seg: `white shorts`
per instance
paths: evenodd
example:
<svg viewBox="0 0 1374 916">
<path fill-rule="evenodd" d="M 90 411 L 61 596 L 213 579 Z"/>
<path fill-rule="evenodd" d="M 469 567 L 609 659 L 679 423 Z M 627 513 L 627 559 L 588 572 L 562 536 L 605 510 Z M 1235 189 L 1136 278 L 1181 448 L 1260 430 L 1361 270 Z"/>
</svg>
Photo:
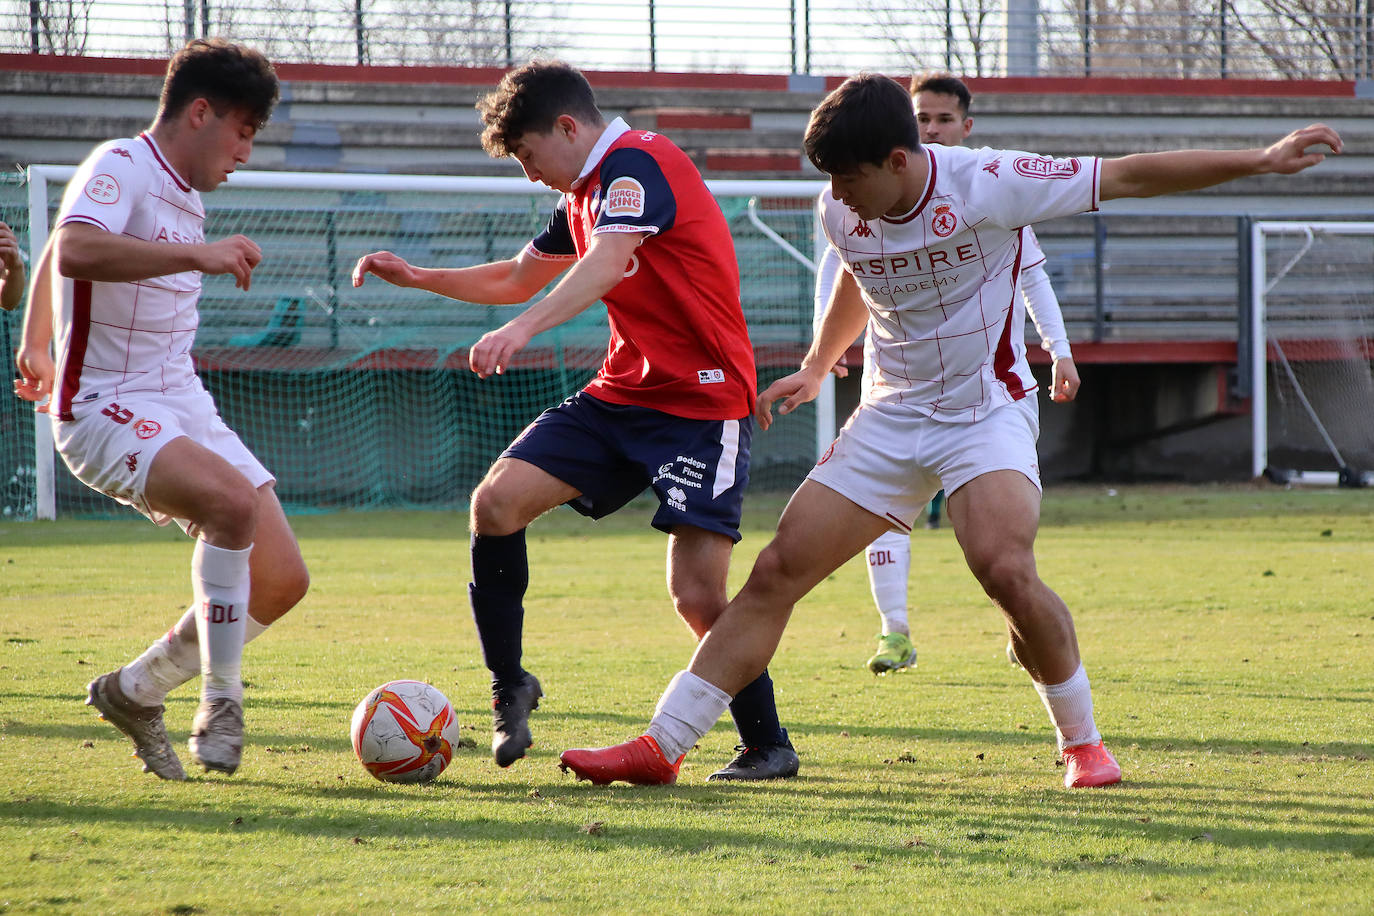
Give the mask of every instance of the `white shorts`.
<svg viewBox="0 0 1374 916">
<path fill-rule="evenodd" d="M 828 487 L 903 531 L 910 531 L 921 510 L 941 487 L 951 494 L 979 475 L 1000 470 L 1018 470 L 1040 489 L 1036 444 L 1038 436 L 1038 406 L 1031 396 L 992 411 L 988 416 L 972 423 L 940 422 L 891 405 L 863 403 L 851 416 L 834 443 L 807 477 Z"/>
<path fill-rule="evenodd" d="M 168 524 L 174 518 L 150 508 L 145 497 L 148 471 L 155 456 L 167 443 L 183 436 L 220 455 L 243 474 L 255 489 L 275 479 L 222 421 L 212 397 L 197 383 L 195 389 L 175 394 L 135 394 L 84 404 L 80 418 L 68 421 L 53 419 L 55 447 L 74 476 L 84 484 L 134 508 L 160 526 Z M 175 519 L 184 530 L 189 526 L 187 520 Z"/>
</svg>

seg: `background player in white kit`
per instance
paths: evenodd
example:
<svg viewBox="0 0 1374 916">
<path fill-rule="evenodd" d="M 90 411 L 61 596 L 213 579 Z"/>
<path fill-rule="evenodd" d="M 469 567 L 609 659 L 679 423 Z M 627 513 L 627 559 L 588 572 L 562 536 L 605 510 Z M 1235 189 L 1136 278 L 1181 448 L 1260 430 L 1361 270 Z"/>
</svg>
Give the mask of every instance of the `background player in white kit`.
<svg viewBox="0 0 1374 916">
<path fill-rule="evenodd" d="M 808 158 L 831 178 L 832 196 L 822 209 L 824 231 L 846 265 L 818 335 L 796 373 L 778 380 L 761 393 L 755 418 L 767 429 L 774 401 L 783 415 L 815 397 L 824 378 L 867 322 L 877 350 L 874 382 L 839 437 L 793 496 L 744 586 L 699 645 L 690 666 L 671 681 L 644 736 L 617 746 L 564 751 L 562 764 L 594 782 L 672 783 L 684 755 L 723 713 L 732 693 L 762 670 L 775 651 L 795 603 L 888 527 L 910 528 L 925 502 L 943 484 L 948 490 L 950 519 L 971 571 L 1007 619 L 1017 650 L 1055 726 L 1068 788 L 1118 783 L 1122 771 L 1100 738 L 1071 615 L 1061 599 L 1038 578 L 1033 551 L 1041 501 L 1034 443 L 1038 430 L 1033 378 L 1024 357 L 1022 305 L 1016 291 L 1024 249 L 1020 226 L 1095 208 L 1100 200 L 1195 190 L 1249 175 L 1296 173 L 1325 159 L 1318 143 L 1340 153 L 1340 137 L 1324 124 L 1300 128 L 1267 148 L 1235 151 L 1185 150 L 1112 158 L 1053 159 L 1021 152 L 921 146 L 908 93 L 890 78 L 868 75 L 847 80 L 814 110 L 804 141 Z"/>
<path fill-rule="evenodd" d="M 896 529 L 884 533 L 870 545 L 865 555 L 871 591 L 882 622 L 877 650 L 865 664 L 876 676 L 915 665 L 918 653 L 910 637 L 907 596 L 911 557 L 911 533 Z M 1057 402 L 1072 402 L 1080 385 L 1059 304 L 1045 270 L 1045 256 L 1030 226 L 1024 228 L 1023 241 L 1025 248 L 1020 286 L 1026 309 L 1040 337 L 1042 346 L 1053 358 L 1050 398 Z M 972 130 L 971 94 L 962 80 L 946 73 L 928 73 L 913 77 L 910 88 L 922 143 L 961 147 Z M 827 247 L 818 270 L 815 301 L 815 323 L 818 329 L 840 268 L 840 256 L 834 247 Z M 927 527 L 938 527 L 939 507 L 944 498 L 942 489 L 929 504 Z M 865 344 L 865 388 L 871 374 L 872 348 Z M 1009 661 L 1017 665 L 1011 641 L 1006 649 Z"/>
<path fill-rule="evenodd" d="M 232 774 L 240 763 L 243 738 L 241 659 L 243 645 L 298 602 L 309 584 L 304 562 L 274 491 L 274 479 L 224 423 L 195 373 L 192 357 L 202 274 L 232 274 L 246 292 L 262 251 L 242 234 L 206 243 L 199 192 L 213 190 L 250 156 L 256 134 L 267 121 L 279 94 L 276 73 L 262 54 L 215 38 L 190 42 L 170 60 L 155 122 L 139 137 L 109 141 L 92 151 L 66 189 L 52 237 L 35 274 L 18 361 L 17 394 L 33 402 L 47 399 L 58 451 L 77 479 L 163 524 L 175 519 L 196 541 L 192 562 L 193 603 L 178 623 L 136 660 L 91 682 L 87 702 L 129 737 L 147 769 L 166 779 L 186 778 L 163 724 L 163 699 L 168 691 L 201 672 L 203 687 L 189 742 L 190 754 L 203 767 Z"/>
</svg>

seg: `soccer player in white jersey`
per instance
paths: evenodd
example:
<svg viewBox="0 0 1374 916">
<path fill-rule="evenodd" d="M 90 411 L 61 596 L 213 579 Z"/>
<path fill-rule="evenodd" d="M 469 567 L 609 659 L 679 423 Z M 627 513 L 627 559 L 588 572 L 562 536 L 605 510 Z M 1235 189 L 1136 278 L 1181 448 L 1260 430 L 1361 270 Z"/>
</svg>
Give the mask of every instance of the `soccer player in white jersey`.
<svg viewBox="0 0 1374 916">
<path fill-rule="evenodd" d="M 18 239 L 9 225 L 0 220 L 0 310 L 12 311 L 22 302 L 25 282 L 25 268 Z"/>
<path fill-rule="evenodd" d="M 925 502 L 942 485 L 949 491 L 949 519 L 972 572 L 1008 621 L 1019 658 L 1033 679 L 1055 728 L 1069 788 L 1118 783 L 1122 770 L 1101 741 L 1071 616 L 1063 601 L 1039 579 L 1032 550 L 1039 517 L 1035 383 L 1024 357 L 1022 304 L 1017 293 L 1025 250 L 1023 227 L 1032 222 L 1094 209 L 1101 200 L 1195 190 L 1250 175 L 1295 173 L 1324 160 L 1319 144 L 1339 153 L 1341 138 L 1324 124 L 1299 129 L 1266 148 L 1235 151 L 1189 150 L 1131 155 L 1106 161 L 1091 157 L 1056 159 L 1015 151 L 922 146 L 907 90 L 886 76 L 866 75 L 847 80 L 814 110 L 804 139 L 808 159 L 830 176 L 832 196 L 821 210 L 826 237 L 842 256 L 845 268 L 819 332 L 797 372 L 778 380 L 761 393 L 755 417 L 767 429 L 775 401 L 784 415 L 816 396 L 824 378 L 867 322 L 876 348 L 874 382 L 832 447 L 794 494 L 745 584 L 699 645 L 688 669 L 673 677 L 644 736 L 617 746 L 564 751 L 562 764 L 596 783 L 666 784 L 675 781 L 683 756 L 719 717 L 733 693 L 769 663 L 796 602 L 886 529 L 910 528 Z"/>
<path fill-rule="evenodd" d="M 871 591 L 882 621 L 877 651 L 867 660 L 866 667 L 875 675 L 901 670 L 916 664 L 917 651 L 910 637 L 907 596 L 911 557 L 910 532 L 895 528 L 878 537 L 865 552 Z M 1032 229 L 1027 226 L 1023 238 L 1025 248 L 1020 287 L 1026 310 L 1041 339 L 1041 347 L 1053 356 L 1050 400 L 1067 403 L 1076 396 L 1080 383 L 1059 304 L 1044 268 L 1045 256 Z M 913 78 L 910 88 L 922 143 L 961 147 L 972 131 L 971 94 L 963 81 L 946 73 L 926 73 Z M 815 323 L 818 328 L 841 264 L 837 249 L 827 246 L 818 272 L 815 302 Z M 936 528 L 944 495 L 943 489 L 929 502 L 927 528 Z M 864 384 L 872 375 L 872 347 L 865 345 Z M 1017 665 L 1012 644 L 1008 640 L 1007 658 Z M 837 374 L 846 370 L 836 367 Z"/>
<path fill-rule="evenodd" d="M 262 251 L 242 234 L 207 243 L 200 192 L 213 190 L 249 158 L 256 134 L 267 121 L 279 94 L 275 71 L 261 53 L 217 39 L 191 41 L 170 60 L 154 124 L 138 136 L 99 145 L 78 169 L 63 197 L 52 238 L 38 266 L 18 355 L 17 394 L 46 405 L 58 451 L 76 478 L 163 525 L 175 519 L 196 541 L 191 563 L 193 602 L 182 618 L 136 660 L 91 682 L 87 702 L 130 738 L 145 768 L 168 780 L 186 778 L 162 722 L 166 692 L 200 673 L 204 679 L 189 741 L 192 758 L 205 769 L 231 773 L 240 765 L 243 739 L 241 656 L 243 645 L 297 603 L 307 590 L 308 573 L 274 490 L 274 478 L 224 423 L 195 373 L 192 357 L 202 274 L 231 274 L 246 292 Z"/>
</svg>

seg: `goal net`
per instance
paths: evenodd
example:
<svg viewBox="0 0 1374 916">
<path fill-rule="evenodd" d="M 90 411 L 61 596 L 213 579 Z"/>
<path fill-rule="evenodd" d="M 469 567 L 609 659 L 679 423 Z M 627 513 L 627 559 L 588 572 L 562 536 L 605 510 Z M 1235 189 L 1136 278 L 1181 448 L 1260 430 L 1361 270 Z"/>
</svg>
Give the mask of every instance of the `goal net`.
<svg viewBox="0 0 1374 916">
<path fill-rule="evenodd" d="M 1266 474 L 1277 482 L 1359 486 L 1374 483 L 1374 374 L 1370 373 L 1374 350 L 1374 222 L 1270 222 L 1255 222 L 1252 231 L 1252 343 L 1254 475 Z"/>
<path fill-rule="evenodd" d="M 462 507 L 492 460 L 538 413 L 581 388 L 600 367 L 608 342 L 606 312 L 599 303 L 570 322 L 536 337 L 504 375 L 481 380 L 467 369 L 467 350 L 480 336 L 517 314 L 511 307 L 474 305 L 389 285 L 373 277 L 356 290 L 349 275 L 360 255 L 385 248 L 420 266 L 464 266 L 512 257 L 545 226 L 557 196 L 522 179 L 241 172 L 205 199 L 207 239 L 242 232 L 265 252 L 248 293 L 235 288 L 232 276 L 205 276 L 194 359 L 225 420 L 278 478 L 278 493 L 290 512 L 351 508 Z M 815 181 L 731 181 L 711 183 L 736 241 L 745 311 L 755 348 L 761 385 L 794 369 L 810 340 L 813 273 L 796 252 L 812 250 Z M 77 482 L 53 455 L 46 417 L 17 419 L 13 404 L 3 434 L 4 512 L 8 518 L 117 515 L 128 511 Z M 798 485 L 816 458 L 816 409 L 812 406 L 753 439 L 750 488 L 784 490 Z M 37 257 L 71 168 L 37 165 L 29 170 L 29 205 L 19 227 Z M 19 320 L 11 314 L 4 329 L 17 347 Z"/>
</svg>

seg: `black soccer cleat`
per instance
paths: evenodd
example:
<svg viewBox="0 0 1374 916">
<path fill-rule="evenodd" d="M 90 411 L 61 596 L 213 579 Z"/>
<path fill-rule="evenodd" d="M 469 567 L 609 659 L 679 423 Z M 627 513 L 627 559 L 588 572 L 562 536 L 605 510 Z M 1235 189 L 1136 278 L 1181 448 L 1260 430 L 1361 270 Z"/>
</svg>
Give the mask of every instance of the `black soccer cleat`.
<svg viewBox="0 0 1374 916">
<path fill-rule="evenodd" d="M 533 742 L 528 720 L 530 712 L 538 707 L 538 700 L 543 694 L 538 680 L 526 671 L 519 680 L 510 684 L 493 688 L 493 732 L 492 749 L 494 759 L 498 766 L 506 768 L 522 757 Z"/>
<path fill-rule="evenodd" d="M 799 758 L 784 729 L 784 741 L 780 744 L 752 747 L 741 745 L 736 746 L 737 756 L 725 767 L 711 774 L 707 781 L 754 781 L 789 778 L 796 776 L 799 770 Z"/>
</svg>

